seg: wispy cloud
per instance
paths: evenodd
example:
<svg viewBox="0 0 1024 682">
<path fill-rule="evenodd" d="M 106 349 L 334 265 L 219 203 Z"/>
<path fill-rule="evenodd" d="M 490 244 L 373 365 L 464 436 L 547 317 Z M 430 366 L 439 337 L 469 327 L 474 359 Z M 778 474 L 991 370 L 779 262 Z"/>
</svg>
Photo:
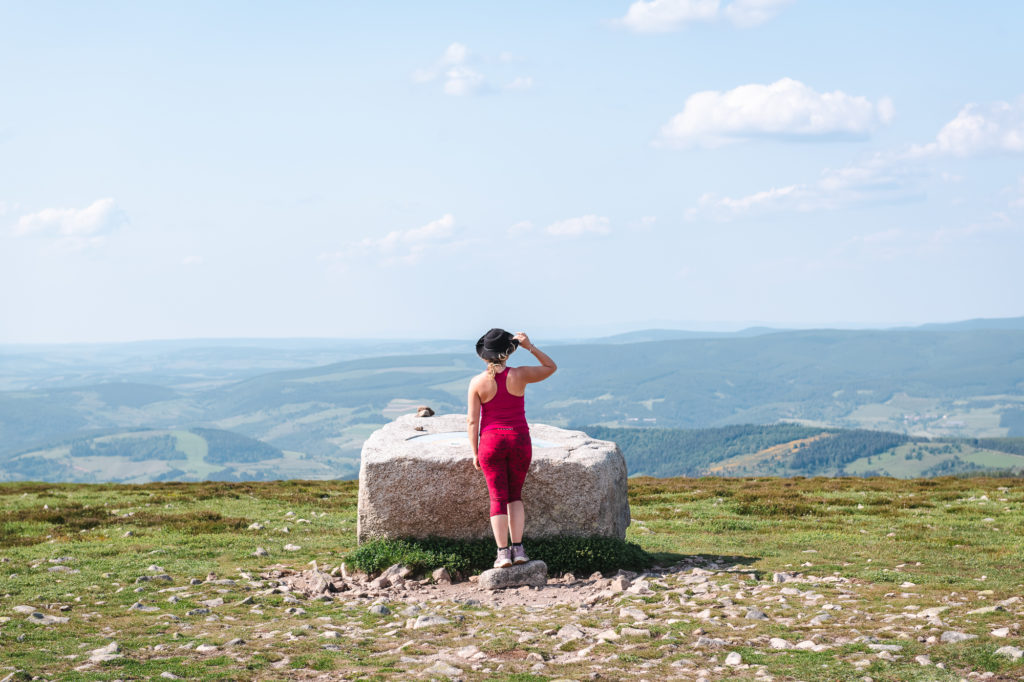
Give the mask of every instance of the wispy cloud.
<svg viewBox="0 0 1024 682">
<path fill-rule="evenodd" d="M 889 122 L 893 115 L 893 104 L 886 97 L 874 103 L 862 96 L 853 96 L 839 90 L 821 93 L 794 79 L 784 78 L 770 84 L 748 84 L 726 91 L 702 91 L 689 96 L 682 111 L 662 127 L 658 141 L 666 145 L 683 148 L 720 146 L 746 140 L 769 138 L 782 139 L 830 139 L 836 137 L 865 136 L 880 124 Z"/>
<path fill-rule="evenodd" d="M 825 169 L 816 182 L 794 184 L 772 188 L 737 197 L 720 196 L 710 193 L 702 195 L 696 206 L 690 209 L 686 215 L 690 220 L 702 217 L 722 221 L 727 221 L 755 214 L 779 211 L 807 212 L 834 209 L 850 205 L 899 203 L 923 197 L 921 186 L 922 173 L 915 167 L 892 163 L 888 157 L 877 156 L 866 162 L 837 169 Z"/>
<path fill-rule="evenodd" d="M 102 198 L 95 201 L 85 208 L 49 208 L 21 216 L 13 228 L 13 234 L 20 237 L 36 235 L 55 239 L 63 246 L 75 249 L 97 246 L 103 243 L 108 235 L 126 223 L 127 217 L 112 198 Z"/>
<path fill-rule="evenodd" d="M 415 83 L 429 83 L 440 82 L 442 93 L 453 96 L 466 96 L 495 90 L 495 86 L 491 86 L 478 65 L 484 60 L 474 53 L 464 44 L 456 42 L 449 45 L 441 56 L 432 66 L 414 71 L 412 77 Z M 533 84 L 532 76 L 518 75 L 502 87 L 507 90 L 525 90 L 531 88 Z M 507 53 L 502 53 L 497 60 L 503 64 L 514 61 L 513 57 Z"/>
<path fill-rule="evenodd" d="M 644 33 L 662 33 L 676 31 L 691 23 L 702 22 L 712 22 L 724 19 L 739 27 L 751 27 L 772 19 L 784 7 L 794 0 L 736 0 L 724 6 L 717 0 L 638 0 L 630 5 L 625 16 L 616 22 L 634 31 Z"/>
<path fill-rule="evenodd" d="M 319 260 L 348 261 L 369 256 L 377 257 L 384 265 L 407 264 L 416 264 L 429 251 L 451 243 L 455 233 L 455 218 L 450 213 L 419 227 L 402 230 L 393 230 L 383 237 L 377 238 L 368 237 L 348 245 L 339 251 L 320 254 Z"/>
<path fill-rule="evenodd" d="M 933 142 L 912 147 L 909 153 L 911 157 L 947 156 L 964 157 L 990 153 L 1024 153 L 1024 95 L 1013 102 L 998 101 L 987 105 L 969 104 L 962 108 L 955 118 L 944 125 Z"/>
<path fill-rule="evenodd" d="M 595 215 L 585 215 L 554 222 L 546 226 L 546 232 L 551 235 L 570 237 L 578 237 L 587 234 L 606 234 L 610 232 L 609 218 Z"/>
</svg>

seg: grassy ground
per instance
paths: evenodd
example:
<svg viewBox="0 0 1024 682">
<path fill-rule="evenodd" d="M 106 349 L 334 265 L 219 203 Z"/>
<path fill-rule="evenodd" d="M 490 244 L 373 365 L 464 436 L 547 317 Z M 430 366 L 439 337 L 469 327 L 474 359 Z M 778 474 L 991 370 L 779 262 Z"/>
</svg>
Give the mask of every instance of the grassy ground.
<svg viewBox="0 0 1024 682">
<path fill-rule="evenodd" d="M 1024 663 L 993 654 L 1000 645 L 1022 646 L 1024 602 L 985 614 L 969 612 L 1024 593 L 1024 481 L 1005 479 L 638 479 L 629 480 L 633 523 L 626 538 L 659 555 L 663 565 L 684 564 L 693 557 L 720 558 L 721 569 L 696 578 L 687 571 L 651 579 L 653 594 L 620 594 L 589 607 L 574 605 L 496 613 L 479 604 L 449 602 L 428 605 L 451 622 L 434 628 L 410 631 L 399 603 L 386 615 L 369 614 L 366 601 L 289 603 L 285 594 L 258 595 L 259 573 L 275 563 L 302 569 L 311 560 L 335 566 L 355 547 L 356 487 L 355 482 L 159 483 L 142 485 L 0 484 L 0 677 L 17 670 L 46 679 L 158 679 L 163 672 L 194 679 L 399 679 L 427 677 L 430 657 L 475 644 L 485 657 L 459 667 L 463 679 L 486 680 L 605 679 L 707 679 L 956 680 L 972 672 L 993 672 L 991 679 L 1024 679 Z M 559 639 L 554 632 L 570 622 L 585 629 L 615 629 L 618 640 Z M 645 635 L 623 634 L 622 606 L 642 610 Z M 90 651 L 116 640 L 122 651 L 113 660 L 86 666 Z M 824 650 L 772 649 L 769 637 L 822 644 Z M 69 621 L 41 626 L 13 607 L 23 605 Z M 729 609 L 758 604 L 771 618 L 749 621 Z M 949 630 L 978 636 L 962 643 L 927 642 Z M 893 654 L 874 652 L 860 636 L 902 647 Z M 775 584 L 774 572 L 800 573 L 814 580 Z M 941 625 L 914 615 L 931 607 L 945 607 Z M 188 585 L 212 572 L 235 583 Z M 189 613 L 213 597 L 227 602 L 208 613 Z M 701 636 L 729 642 L 726 649 L 698 644 Z M 740 667 L 723 665 L 729 650 L 742 656 Z M 815 627 L 807 619 L 826 611 L 834 617 Z M 914 657 L 925 654 L 946 669 L 916 663 Z M 140 600 L 158 611 L 127 611 Z M 251 556 L 257 545 L 268 549 L 270 557 Z M 203 643 L 218 647 L 205 654 L 195 650 Z M 137 580 L 166 573 L 171 580 Z M 1007 638 L 991 634 L 1006 626 Z"/>
</svg>

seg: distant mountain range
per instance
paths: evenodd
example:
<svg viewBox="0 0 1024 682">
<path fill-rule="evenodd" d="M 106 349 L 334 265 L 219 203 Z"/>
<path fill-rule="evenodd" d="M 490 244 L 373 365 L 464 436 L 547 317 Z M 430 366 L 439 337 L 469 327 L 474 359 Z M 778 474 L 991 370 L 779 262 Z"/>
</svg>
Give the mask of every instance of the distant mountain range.
<svg viewBox="0 0 1024 682">
<path fill-rule="evenodd" d="M 355 477 L 362 440 L 381 424 L 424 403 L 441 412 L 463 412 L 467 380 L 482 368 L 469 340 L 356 342 L 321 340 L 250 341 L 231 340 L 0 349 L 0 419 L 0 479 L 34 476 L 48 469 L 27 460 L 52 459 L 51 471 L 95 481 L 90 469 L 71 454 L 74 442 L 125 436 L 146 429 L 192 444 L 198 428 L 231 433 L 271 448 L 256 462 L 197 459 L 193 453 L 189 470 L 167 465 L 158 476 L 181 470 L 181 477 Z M 1005 320 L 980 320 L 893 330 L 792 330 L 752 329 L 728 333 L 649 330 L 575 343 L 545 344 L 560 366 L 553 378 L 529 389 L 529 419 L 559 425 L 687 429 L 788 422 L 811 428 L 863 429 L 934 438 L 988 438 L 1024 436 L 1024 317 Z M 140 480 L 139 465 L 113 458 L 105 469 L 110 480 Z M 690 453 L 678 452 L 681 472 Z M 515 355 L 512 364 L 533 362 Z"/>
</svg>

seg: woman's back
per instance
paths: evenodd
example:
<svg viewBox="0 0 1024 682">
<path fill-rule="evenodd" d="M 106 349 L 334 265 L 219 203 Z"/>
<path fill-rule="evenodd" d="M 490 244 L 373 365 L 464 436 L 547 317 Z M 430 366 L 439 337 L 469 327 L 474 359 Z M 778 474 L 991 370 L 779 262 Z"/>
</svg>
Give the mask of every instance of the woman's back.
<svg viewBox="0 0 1024 682">
<path fill-rule="evenodd" d="M 493 376 L 496 384 L 496 391 L 493 398 L 481 404 L 481 432 L 499 428 L 503 429 L 528 430 L 525 414 L 525 399 L 523 395 L 516 395 L 510 392 L 507 385 L 510 369 L 506 368 Z"/>
</svg>

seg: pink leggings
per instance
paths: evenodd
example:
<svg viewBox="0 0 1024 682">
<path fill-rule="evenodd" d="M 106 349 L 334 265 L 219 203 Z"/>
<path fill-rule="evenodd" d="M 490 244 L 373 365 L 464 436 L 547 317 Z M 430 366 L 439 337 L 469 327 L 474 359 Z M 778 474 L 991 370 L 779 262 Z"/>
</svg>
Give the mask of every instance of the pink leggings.
<svg viewBox="0 0 1024 682">
<path fill-rule="evenodd" d="M 509 502 L 520 501 L 522 489 L 532 458 L 532 446 L 529 432 L 501 429 L 484 431 L 480 437 L 478 457 L 481 468 L 486 478 L 490 499 L 490 516 L 507 514 L 507 506 Z"/>
</svg>

